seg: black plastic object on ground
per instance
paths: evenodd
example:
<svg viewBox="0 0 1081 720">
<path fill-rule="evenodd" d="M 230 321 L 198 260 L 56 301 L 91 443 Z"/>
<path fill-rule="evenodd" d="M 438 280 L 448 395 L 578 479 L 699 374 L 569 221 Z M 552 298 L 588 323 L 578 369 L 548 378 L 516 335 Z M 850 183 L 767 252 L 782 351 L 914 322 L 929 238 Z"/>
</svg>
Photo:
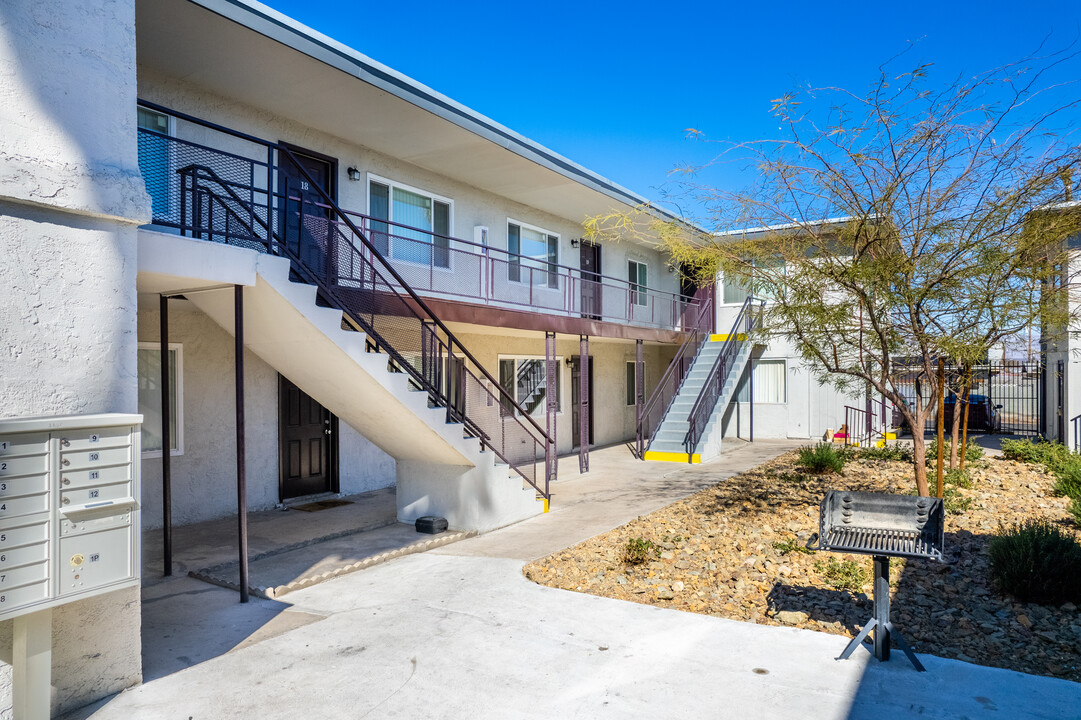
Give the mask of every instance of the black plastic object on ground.
<svg viewBox="0 0 1081 720">
<path fill-rule="evenodd" d="M 415 522 L 415 527 L 417 532 L 429 534 L 439 534 L 448 530 L 448 522 L 445 518 L 433 516 L 421 516 Z"/>
</svg>

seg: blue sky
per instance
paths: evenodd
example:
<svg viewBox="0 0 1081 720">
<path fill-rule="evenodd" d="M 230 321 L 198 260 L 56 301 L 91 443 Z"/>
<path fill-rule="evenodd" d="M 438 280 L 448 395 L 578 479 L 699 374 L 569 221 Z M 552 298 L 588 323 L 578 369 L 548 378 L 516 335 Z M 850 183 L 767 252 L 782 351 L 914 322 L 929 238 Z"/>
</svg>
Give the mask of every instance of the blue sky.
<svg viewBox="0 0 1081 720">
<path fill-rule="evenodd" d="M 451 97 L 644 196 L 655 200 L 676 165 L 705 163 L 719 148 L 686 138 L 684 129 L 694 127 L 716 140 L 746 141 L 778 136 L 778 127 L 769 114 L 770 100 L 799 85 L 838 86 L 861 93 L 876 78 L 878 64 L 915 43 L 906 56 L 911 63 L 934 62 L 934 78 L 943 80 L 992 68 L 1032 53 L 1048 35 L 1056 49 L 1081 40 L 1081 0 L 877 3 L 867 2 L 680 3 L 590 2 L 508 3 L 413 3 L 406 18 L 399 4 L 349 1 L 267 0 L 270 6 Z M 729 166 L 707 177 L 713 185 L 734 191 L 749 181 L 746 169 Z M 1080 74 L 1076 62 L 1067 73 Z"/>
</svg>

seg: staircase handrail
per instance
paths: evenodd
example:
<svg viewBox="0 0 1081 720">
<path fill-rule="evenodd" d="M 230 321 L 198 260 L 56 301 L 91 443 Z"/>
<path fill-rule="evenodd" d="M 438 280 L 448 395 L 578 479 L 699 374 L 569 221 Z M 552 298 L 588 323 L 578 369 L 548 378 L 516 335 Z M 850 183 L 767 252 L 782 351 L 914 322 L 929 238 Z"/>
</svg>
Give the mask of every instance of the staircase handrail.
<svg viewBox="0 0 1081 720">
<path fill-rule="evenodd" d="M 362 242 L 367 249 L 394 278 L 428 317 L 427 321 L 410 306 L 412 313 L 424 324 L 432 323 L 446 334 L 446 342 L 432 334 L 433 338 L 448 349 L 451 358 L 455 347 L 490 382 L 489 393 L 494 387 L 508 411 L 505 415 L 522 424 L 518 417 L 524 417 L 541 436 L 533 441 L 543 444 L 546 462 L 553 451 L 554 443 L 550 437 L 437 317 L 362 233 L 344 214 L 323 189 L 318 186 L 287 147 L 274 144 L 274 148 L 287 155 L 301 172 L 311 187 L 316 187 L 326 203 L 326 207 L 333 211 Z M 308 280 L 319 287 L 328 298 L 336 298 L 334 289 L 325 283 L 286 243 L 276 239 L 270 224 L 253 212 L 252 216 L 266 234 L 265 243 L 269 250 L 282 251 L 293 261 L 295 268 L 308 276 Z M 375 331 L 378 344 L 399 360 L 402 367 L 428 392 L 435 395 L 450 408 L 451 401 L 440 388 L 435 387 Z M 194 179 L 200 172 L 223 189 L 232 201 L 243 207 L 249 205 L 212 169 L 202 164 L 191 164 L 176 171 L 182 175 L 191 175 Z M 463 421 L 498 455 L 547 498 L 549 494 L 548 485 L 550 478 L 546 476 L 544 490 L 528 478 L 493 445 L 480 426 L 463 417 Z M 219 199 L 220 203 L 231 215 L 250 229 L 254 238 L 258 238 L 258 232 L 233 209 Z M 337 309 L 352 315 L 344 302 L 339 301 Z M 358 318 L 351 318 L 366 328 L 367 324 Z M 372 266 L 374 271 L 381 274 L 379 268 Z M 350 243 L 355 252 L 357 247 Z"/>
<path fill-rule="evenodd" d="M 699 306 L 699 312 L 692 327 L 684 339 L 662 377 L 642 407 L 641 411 L 636 418 L 636 443 L 637 453 L 640 459 L 645 451 L 644 421 L 653 408 L 664 396 L 668 395 L 665 401 L 670 403 L 677 394 L 682 385 L 683 378 L 670 394 L 665 392 L 670 380 L 689 352 L 689 348 L 694 347 L 696 352 L 701 345 L 699 336 L 709 333 L 713 326 L 713 293 L 709 293 L 704 301 Z"/>
<path fill-rule="evenodd" d="M 759 311 L 764 307 L 765 301 L 749 295 L 745 300 L 719 353 L 687 418 L 689 425 L 684 441 L 688 455 L 692 454 L 699 441 L 724 385 L 732 368 L 729 360 L 734 359 L 737 349 L 745 342 L 751 342 L 749 335 L 756 327 L 756 319 L 751 306 L 757 302 Z M 739 339 L 743 325 L 743 339 Z"/>
</svg>

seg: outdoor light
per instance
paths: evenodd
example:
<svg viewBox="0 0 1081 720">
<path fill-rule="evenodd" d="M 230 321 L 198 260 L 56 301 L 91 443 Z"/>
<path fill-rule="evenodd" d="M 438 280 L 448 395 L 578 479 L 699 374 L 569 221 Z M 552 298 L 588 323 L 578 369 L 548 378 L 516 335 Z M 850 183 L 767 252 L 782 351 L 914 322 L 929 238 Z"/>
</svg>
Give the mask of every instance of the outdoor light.
<svg viewBox="0 0 1081 720">
<path fill-rule="evenodd" d="M 359 170 L 355 167 L 348 167 L 347 172 L 348 178 L 353 181 L 357 181 L 361 180 L 361 174 Z"/>
<path fill-rule="evenodd" d="M 570 240 L 570 244 L 572 248 L 578 248 L 580 244 L 580 240 L 578 239 L 573 238 Z"/>
<path fill-rule="evenodd" d="M 667 272 L 672 273 L 674 273 L 675 269 L 674 265 L 670 263 L 669 262 L 666 266 Z"/>
</svg>

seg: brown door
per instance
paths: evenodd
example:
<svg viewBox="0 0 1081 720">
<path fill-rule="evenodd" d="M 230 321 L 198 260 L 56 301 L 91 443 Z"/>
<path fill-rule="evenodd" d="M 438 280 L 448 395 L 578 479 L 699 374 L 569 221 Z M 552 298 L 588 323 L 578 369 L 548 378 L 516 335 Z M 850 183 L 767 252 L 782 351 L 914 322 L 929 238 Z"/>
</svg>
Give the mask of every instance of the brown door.
<svg viewBox="0 0 1081 720">
<path fill-rule="evenodd" d="M 572 448 L 578 448 L 580 444 L 581 399 L 579 379 L 580 375 L 580 357 L 576 356 L 571 359 L 572 440 Z M 588 360 L 588 401 L 587 406 L 588 442 L 592 446 L 594 442 L 594 424 L 593 409 L 594 381 L 592 355 Z"/>
<path fill-rule="evenodd" d="M 580 243 L 581 295 L 581 314 L 583 318 L 600 320 L 602 313 L 602 298 L 600 246 L 583 240 Z"/>
<path fill-rule="evenodd" d="M 322 280 L 332 280 L 336 239 L 330 213 L 326 208 L 326 198 L 319 190 L 323 191 L 336 202 L 336 189 L 335 185 L 336 159 L 290 146 L 292 157 L 279 151 L 278 175 L 279 219 L 279 237 L 311 274 Z M 314 187 L 307 177 L 316 182 Z M 302 166 L 308 177 L 301 171 Z"/>
<path fill-rule="evenodd" d="M 337 418 L 286 378 L 279 375 L 279 450 L 280 500 L 337 490 Z"/>
</svg>

